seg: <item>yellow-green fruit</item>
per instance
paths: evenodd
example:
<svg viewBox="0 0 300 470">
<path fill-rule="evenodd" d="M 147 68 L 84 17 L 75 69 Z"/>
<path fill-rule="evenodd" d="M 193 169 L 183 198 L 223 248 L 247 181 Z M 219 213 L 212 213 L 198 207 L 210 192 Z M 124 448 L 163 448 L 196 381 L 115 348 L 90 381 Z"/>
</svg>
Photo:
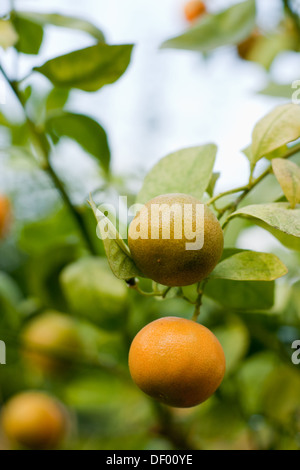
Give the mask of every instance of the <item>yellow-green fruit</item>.
<svg viewBox="0 0 300 470">
<path fill-rule="evenodd" d="M 1 414 L 1 424 L 4 432 L 14 445 L 28 448 L 34 450 L 44 450 L 57 448 L 65 436 L 67 428 L 67 415 L 62 405 L 54 399 L 43 393 L 30 391 L 18 395 L 12 398 L 4 407 Z"/>
<path fill-rule="evenodd" d="M 200 223 L 196 212 L 203 204 L 194 197 L 183 194 L 168 194 L 156 197 L 144 205 L 131 223 L 129 228 L 128 241 L 133 260 L 144 275 L 161 284 L 168 286 L 181 286 L 190 285 L 204 279 L 210 274 L 221 258 L 224 243 L 223 232 L 217 219 L 210 209 L 204 205 L 204 217 L 201 217 Z M 196 239 L 200 240 L 204 233 L 204 245 L 199 249 L 187 249 Z M 152 209 L 161 206 L 161 214 L 159 218 L 153 216 Z M 157 239 L 152 238 L 156 231 Z M 194 232 L 194 239 L 191 239 L 192 231 Z M 172 207 L 177 209 L 169 211 Z M 185 229 L 190 226 L 190 230 Z"/>
<path fill-rule="evenodd" d="M 27 325 L 22 334 L 23 348 L 23 356 L 28 365 L 44 373 L 59 373 L 64 371 L 71 365 L 72 361 L 81 355 L 83 351 L 83 343 L 80 337 L 77 325 L 72 318 L 60 313 L 50 311 L 43 314 L 34 319 Z"/>
</svg>

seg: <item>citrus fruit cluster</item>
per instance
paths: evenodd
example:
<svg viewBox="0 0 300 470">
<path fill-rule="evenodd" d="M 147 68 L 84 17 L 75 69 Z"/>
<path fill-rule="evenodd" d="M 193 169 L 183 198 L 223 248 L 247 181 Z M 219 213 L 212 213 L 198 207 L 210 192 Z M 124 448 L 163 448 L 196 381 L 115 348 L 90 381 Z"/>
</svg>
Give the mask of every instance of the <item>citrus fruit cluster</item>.
<svg viewBox="0 0 300 470">
<path fill-rule="evenodd" d="M 141 272 L 154 281 L 167 286 L 184 286 L 199 282 L 207 278 L 221 258 L 224 243 L 223 232 L 218 220 L 208 207 L 202 205 L 202 223 L 197 224 L 197 207 L 201 206 L 200 201 L 186 194 L 168 194 L 156 197 L 143 206 L 130 225 L 128 241 L 132 257 Z M 146 325 L 137 335 L 132 342 L 129 354 L 129 368 L 133 380 L 142 391 L 159 401 L 174 407 L 192 407 L 205 401 L 213 394 L 222 382 L 225 372 L 225 357 L 221 344 L 210 330 L 194 321 L 175 317 L 165 317 Z M 184 229 L 187 225 L 191 226 L 194 237 L 204 235 L 202 248 L 188 251 L 187 244 L 192 241 Z M 160 217 L 153 218 L 153 206 L 160 206 Z M 187 212 L 183 209 L 187 206 L 191 209 Z M 146 228 L 146 233 L 142 234 L 142 227 Z M 178 218 L 177 214 L 181 214 L 182 219 Z M 167 232 L 170 236 L 164 237 Z M 137 237 L 138 232 L 141 236 Z"/>
</svg>

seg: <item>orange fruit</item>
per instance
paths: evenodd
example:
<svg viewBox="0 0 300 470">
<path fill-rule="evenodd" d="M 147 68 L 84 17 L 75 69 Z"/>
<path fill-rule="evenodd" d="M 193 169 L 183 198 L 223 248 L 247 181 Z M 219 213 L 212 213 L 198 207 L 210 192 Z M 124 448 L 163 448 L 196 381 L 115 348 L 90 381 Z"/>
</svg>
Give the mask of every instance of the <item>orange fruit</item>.
<svg viewBox="0 0 300 470">
<path fill-rule="evenodd" d="M 187 20 L 187 21 L 192 22 L 197 19 L 201 16 L 206 13 L 206 6 L 204 2 L 197 0 L 190 0 L 184 7 L 184 13 Z"/>
<path fill-rule="evenodd" d="M 167 317 L 155 321 L 147 325 L 137 334 L 132 343 L 129 354 L 129 368 L 133 380 L 141 390 L 155 399 L 170 406 L 186 408 L 198 405 L 208 399 L 216 390 L 222 382 L 225 372 L 225 356 L 221 345 L 213 333 L 205 327 L 193 321 L 175 317 Z"/>
<path fill-rule="evenodd" d="M 213 270 L 221 258 L 224 243 L 223 232 L 219 222 L 211 210 L 194 197 L 184 194 L 167 194 L 156 197 L 143 206 L 129 226 L 128 242 L 133 260 L 143 275 L 163 285 L 170 286 L 184 286 L 193 284 L 206 278 Z M 195 245 L 196 240 L 203 240 L 204 235 L 204 244 Z M 198 209 L 203 209 L 203 216 L 197 216 Z"/>
<path fill-rule="evenodd" d="M 11 210 L 11 206 L 10 202 L 8 198 L 0 195 L 0 239 L 4 238 L 6 236 L 10 226 L 12 217 Z"/>
<path fill-rule="evenodd" d="M 56 448 L 62 441 L 65 435 L 67 426 L 67 420 L 65 411 L 58 401 L 43 393 L 30 391 L 14 396 L 4 407 L 1 416 L 1 422 L 3 430 L 6 435 L 15 445 L 34 450 L 43 450 Z"/>
</svg>

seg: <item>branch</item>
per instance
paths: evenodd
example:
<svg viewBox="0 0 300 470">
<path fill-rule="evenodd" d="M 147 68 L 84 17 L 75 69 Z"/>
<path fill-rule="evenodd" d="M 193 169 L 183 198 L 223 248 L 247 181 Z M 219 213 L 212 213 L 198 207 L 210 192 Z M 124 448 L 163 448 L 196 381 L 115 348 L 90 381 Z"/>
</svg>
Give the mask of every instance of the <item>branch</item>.
<svg viewBox="0 0 300 470">
<path fill-rule="evenodd" d="M 69 210 L 72 215 L 83 238 L 89 250 L 93 254 L 97 254 L 90 235 L 85 225 L 82 215 L 73 204 L 62 182 L 51 165 L 49 157 L 50 153 L 50 146 L 47 137 L 38 130 L 34 122 L 28 117 L 23 100 L 16 83 L 10 80 L 1 64 L 0 65 L 0 71 L 16 97 L 21 106 L 28 126 L 32 136 L 35 146 L 38 145 L 44 157 L 46 164 L 44 169 L 48 174 Z"/>
<path fill-rule="evenodd" d="M 223 208 L 221 209 L 216 208 L 220 215 L 223 215 L 226 211 L 230 211 L 230 214 L 235 211 L 238 206 L 247 195 L 267 176 L 272 173 L 272 165 L 270 165 L 260 176 L 255 179 L 251 180 L 248 185 L 233 189 L 222 193 L 210 199 L 207 203 L 207 205 L 214 204 L 218 200 L 228 195 L 237 193 L 241 191 L 241 195 L 237 197 L 236 201 L 233 201 Z M 281 158 L 286 159 L 294 155 L 300 151 L 300 143 L 290 148 Z M 223 224 L 223 229 L 228 224 L 228 220 L 227 218 Z"/>
</svg>

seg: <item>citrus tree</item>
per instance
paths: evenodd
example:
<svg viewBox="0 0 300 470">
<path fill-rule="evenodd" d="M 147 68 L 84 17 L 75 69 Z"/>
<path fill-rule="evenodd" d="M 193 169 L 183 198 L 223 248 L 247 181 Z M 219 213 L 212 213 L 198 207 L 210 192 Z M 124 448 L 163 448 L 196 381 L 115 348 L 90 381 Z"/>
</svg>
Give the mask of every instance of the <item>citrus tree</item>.
<svg viewBox="0 0 300 470">
<path fill-rule="evenodd" d="M 27 77 L 14 76 L 3 57 L 0 68 L 13 112 L 2 106 L 1 123 L 1 170 L 12 177 L 11 192 L 0 198 L 0 339 L 6 343 L 6 365 L 0 365 L 1 413 L 0 448 L 159 449 L 299 449 L 300 383 L 298 349 L 300 337 L 300 255 L 300 107 L 292 102 L 278 106 L 255 125 L 251 139 L 235 158 L 247 158 L 249 169 L 246 185 L 217 192 L 218 173 L 214 170 L 218 147 L 210 143 L 180 150 L 161 159 L 145 177 L 136 196 L 128 180 L 112 173 L 109 141 L 101 124 L 88 115 L 68 110 L 70 95 L 83 92 L 89 101 L 104 86 L 111 86 L 125 73 L 130 63 L 133 45 L 107 45 L 103 33 L 91 23 L 69 16 L 10 10 L 0 21 L 0 46 L 12 50 L 16 63 L 29 55 L 37 58 Z M 219 12 L 211 12 L 207 3 L 182 35 L 165 41 L 162 47 L 197 51 L 209 56 L 213 50 L 224 45 L 236 48 L 241 58 L 260 63 L 271 77 L 267 93 L 291 97 L 294 88 L 274 85 L 270 65 L 283 50 L 300 51 L 298 3 L 285 1 L 276 31 L 266 31 L 258 24 L 255 1 L 248 0 Z M 54 164 L 59 143 L 66 138 L 75 142 L 94 163 L 98 189 L 78 202 L 74 185 Z M 91 46 L 52 59 L 41 65 L 39 52 L 47 26 L 83 30 L 91 39 Z M 269 232 L 278 242 L 275 249 L 266 251 L 258 240 L 256 251 L 240 247 L 240 238 L 255 228 Z M 103 204 L 115 205 L 117 196 L 127 197 L 128 206 L 141 205 L 124 220 L 119 213 L 113 215 Z M 151 208 L 158 203 L 162 213 L 155 224 L 157 238 L 136 236 L 143 224 L 151 227 Z M 189 221 L 193 229 L 192 237 L 174 237 Z M 33 83 L 41 75 L 47 81 L 47 91 L 39 92 Z M 198 235 L 203 243 L 200 249 L 185 249 Z M 198 205 L 203 212 L 199 232 L 196 222 Z M 186 205 L 192 209 L 188 214 L 181 210 Z"/>
</svg>

